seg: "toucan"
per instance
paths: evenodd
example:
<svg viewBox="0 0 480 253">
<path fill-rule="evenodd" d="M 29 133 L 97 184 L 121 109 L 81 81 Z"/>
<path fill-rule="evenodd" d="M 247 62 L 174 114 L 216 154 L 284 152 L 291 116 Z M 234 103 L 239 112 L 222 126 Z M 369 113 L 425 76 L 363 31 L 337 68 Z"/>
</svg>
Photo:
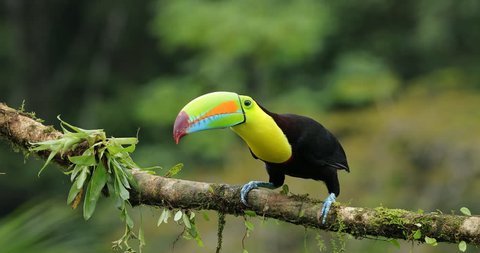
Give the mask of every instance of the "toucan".
<svg viewBox="0 0 480 253">
<path fill-rule="evenodd" d="M 308 117 L 294 114 L 279 114 L 271 112 L 262 106 L 250 97 L 232 92 L 211 92 L 196 98 L 184 106 L 179 113 L 174 123 L 173 134 L 174 139 L 177 145 L 181 138 L 188 134 L 204 130 L 230 128 L 244 140 L 248 146 L 253 157 L 262 160 L 265 164 L 269 178 L 269 182 L 257 181 L 250 181 L 241 188 L 241 202 L 248 207 L 247 197 L 250 190 L 260 187 L 274 189 L 284 185 L 285 175 L 294 177 L 324 181 L 326 185 L 329 195 L 325 200 L 319 217 L 323 217 L 322 223 L 326 223 L 326 218 L 332 204 L 340 192 L 340 188 L 337 171 L 342 170 L 349 172 L 349 168 L 345 152 L 338 140 L 333 134 L 318 122 Z"/>
</svg>

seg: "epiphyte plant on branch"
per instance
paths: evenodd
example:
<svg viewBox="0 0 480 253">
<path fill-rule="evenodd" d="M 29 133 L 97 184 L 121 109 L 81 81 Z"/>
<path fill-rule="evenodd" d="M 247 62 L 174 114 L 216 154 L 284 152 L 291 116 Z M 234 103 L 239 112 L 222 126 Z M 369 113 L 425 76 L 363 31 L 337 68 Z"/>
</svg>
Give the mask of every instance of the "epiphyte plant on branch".
<svg viewBox="0 0 480 253">
<path fill-rule="evenodd" d="M 121 212 L 120 216 L 125 224 L 125 233 L 120 239 L 114 242 L 114 247 L 122 249 L 124 247 L 129 251 L 133 251 L 127 242 L 132 238 L 140 239 L 140 246 L 145 244 L 141 227 L 137 235 L 133 232 L 134 224 L 126 209 L 129 204 L 130 195 L 129 191 L 137 185 L 132 173 L 132 169 L 144 170 L 150 173 L 159 166 L 148 168 L 141 168 L 130 158 L 130 153 L 134 152 L 138 139 L 134 137 L 126 138 L 107 138 L 105 132 L 101 129 L 87 130 L 69 124 L 59 118 L 63 132 L 62 138 L 40 142 L 31 143 L 30 152 L 50 152 L 43 167 L 39 170 L 39 175 L 48 164 L 58 155 L 62 156 L 67 155 L 71 164 L 64 173 L 71 176 L 72 185 L 68 194 L 67 203 L 76 209 L 83 197 L 83 215 L 85 220 L 91 219 L 102 191 L 107 195 L 113 196 L 116 200 L 116 206 Z M 82 144 L 85 148 L 81 154 L 71 153 Z"/>
<path fill-rule="evenodd" d="M 243 186 L 241 190 L 241 202 L 248 207 L 247 194 L 253 189 L 260 187 L 274 189 L 284 185 L 285 175 L 302 178 L 325 181 L 329 195 L 325 200 L 322 208 L 317 217 L 325 224 L 330 207 L 340 192 L 340 186 L 337 174 L 337 170 L 345 170 L 349 173 L 349 168 L 344 150 L 335 136 L 318 122 L 308 117 L 292 114 L 278 114 L 269 111 L 250 97 L 230 92 L 213 92 L 201 96 L 188 103 L 179 113 L 174 123 L 173 136 L 177 145 L 183 136 L 191 133 L 209 129 L 230 128 L 246 142 L 254 158 L 264 161 L 269 178 L 269 182 L 257 181 L 251 181 Z"/>
</svg>

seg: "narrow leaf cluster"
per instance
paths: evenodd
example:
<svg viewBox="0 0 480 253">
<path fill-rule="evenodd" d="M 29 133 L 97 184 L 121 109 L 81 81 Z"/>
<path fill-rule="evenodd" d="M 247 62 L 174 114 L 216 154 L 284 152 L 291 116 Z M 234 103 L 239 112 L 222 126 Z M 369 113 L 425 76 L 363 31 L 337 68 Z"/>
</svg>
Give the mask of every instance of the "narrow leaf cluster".
<svg viewBox="0 0 480 253">
<path fill-rule="evenodd" d="M 132 174 L 133 169 L 151 170 L 159 167 L 145 168 L 141 168 L 135 164 L 130 155 L 135 149 L 138 139 L 136 138 L 107 138 L 105 133 L 102 129 L 88 130 L 71 125 L 62 120 L 58 117 L 64 135 L 58 139 L 35 143 L 31 143 L 30 151 L 35 152 L 45 151 L 50 152 L 45 163 L 39 172 L 39 176 L 56 155 L 60 155 L 62 157 L 66 154 L 72 154 L 75 149 L 81 145 L 88 147 L 79 155 L 68 155 L 68 159 L 72 164 L 64 174 L 70 175 L 72 184 L 66 202 L 74 208 L 78 206 L 83 196 L 83 215 L 85 220 L 90 219 L 94 212 L 99 198 L 102 192 L 106 195 L 115 198 L 116 207 L 121 211 L 120 217 L 124 222 L 126 227 L 124 236 L 119 240 L 114 243 L 114 247 L 122 249 L 124 247 L 129 251 L 133 251 L 128 244 L 128 240 L 132 238 L 136 238 L 141 240 L 140 245 L 144 244 L 141 239 L 143 238 L 143 232 L 140 227 L 138 236 L 133 233 L 134 222 L 129 215 L 127 209 L 129 202 L 130 194 L 129 190 L 138 186 Z"/>
<path fill-rule="evenodd" d="M 188 240 L 193 239 L 197 242 L 198 246 L 203 247 L 204 244 L 201 238 L 195 222 L 195 217 L 196 217 L 194 212 L 189 210 L 183 211 L 185 210 L 177 210 L 173 216 L 173 220 L 178 224 L 184 226 L 184 230 L 183 237 Z M 168 223 L 168 219 L 172 216 L 172 211 L 165 208 L 162 212 L 158 220 L 157 225 L 158 227 L 163 223 Z"/>
</svg>

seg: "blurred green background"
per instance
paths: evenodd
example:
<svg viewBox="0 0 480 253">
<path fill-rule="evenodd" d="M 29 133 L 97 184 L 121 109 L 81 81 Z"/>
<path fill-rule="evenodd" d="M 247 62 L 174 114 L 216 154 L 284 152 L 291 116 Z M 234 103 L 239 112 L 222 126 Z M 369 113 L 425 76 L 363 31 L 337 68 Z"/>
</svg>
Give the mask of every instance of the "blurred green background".
<svg viewBox="0 0 480 253">
<path fill-rule="evenodd" d="M 174 118 L 184 103 L 206 92 L 225 90 L 251 95 L 272 111 L 303 114 L 317 119 L 338 136 L 348 155 L 351 173 L 340 173 L 342 192 L 338 200 L 354 206 L 403 208 L 413 210 L 452 212 L 465 205 L 474 213 L 479 213 L 480 166 L 480 2 L 476 0 L 363 1 L 269 0 L 220 1 L 178 0 L 101 1 L 3 0 L 0 4 L 0 101 L 19 108 L 24 100 L 28 111 L 34 111 L 49 124 L 58 126 L 57 115 L 61 114 L 64 120 L 84 128 L 104 128 L 111 137 L 135 136 L 139 128 L 140 143 L 133 157 L 142 166 L 160 165 L 167 168 L 179 162 L 186 164 L 178 177 L 193 180 L 234 184 L 268 179 L 262 163 L 253 159 L 242 141 L 229 130 L 205 132 L 189 136 L 178 146 L 174 145 L 171 135 Z M 5 141 L 0 142 L 0 173 L 0 206 L 0 249 L 4 252 L 110 252 L 110 242 L 121 237 L 123 227 L 111 200 L 102 201 L 92 220 L 84 223 L 79 210 L 72 211 L 65 203 L 70 181 L 53 166 L 37 177 L 42 161 L 31 157 L 26 160 L 21 152 L 14 153 Z M 332 235 L 270 220 L 261 222 L 258 218 L 254 233 L 245 241 L 248 252 L 318 252 L 316 234 L 321 235 L 330 251 Z M 159 209 L 143 206 L 141 210 L 147 243 L 145 252 L 213 252 L 216 244 L 216 213 L 207 211 L 210 221 L 199 218 L 197 222 L 206 247 L 199 249 L 194 241 L 181 240 L 173 247 L 173 242 L 183 228 L 172 224 L 156 227 Z M 458 246 L 445 244 L 434 247 L 402 242 L 400 250 L 385 241 L 346 239 L 346 252 L 455 252 Z M 228 217 L 224 237 L 224 252 L 242 252 L 243 218 Z M 322 183 L 287 177 L 291 192 L 323 199 L 327 192 Z M 138 208 L 134 211 L 138 224 L 141 216 Z"/>
</svg>

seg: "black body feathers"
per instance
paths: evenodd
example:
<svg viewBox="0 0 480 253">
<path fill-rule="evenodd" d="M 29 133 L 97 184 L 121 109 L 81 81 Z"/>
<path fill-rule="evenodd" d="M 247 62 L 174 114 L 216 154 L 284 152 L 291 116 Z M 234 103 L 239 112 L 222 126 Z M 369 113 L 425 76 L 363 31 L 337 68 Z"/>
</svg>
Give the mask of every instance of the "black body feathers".
<svg viewBox="0 0 480 253">
<path fill-rule="evenodd" d="M 262 107 L 265 112 L 270 115 L 285 134 L 292 148 L 292 156 L 287 162 L 281 163 L 273 163 L 265 162 L 267 171 L 270 177 L 269 181 L 278 187 L 284 184 L 285 175 L 302 178 L 318 180 L 324 181 L 327 187 L 329 193 L 334 193 L 337 197 L 340 192 L 340 188 L 336 170 L 345 170 L 349 172 L 349 167 L 345 153 L 340 143 L 334 135 L 318 122 L 308 117 L 292 114 L 278 114 L 272 113 Z"/>
</svg>

